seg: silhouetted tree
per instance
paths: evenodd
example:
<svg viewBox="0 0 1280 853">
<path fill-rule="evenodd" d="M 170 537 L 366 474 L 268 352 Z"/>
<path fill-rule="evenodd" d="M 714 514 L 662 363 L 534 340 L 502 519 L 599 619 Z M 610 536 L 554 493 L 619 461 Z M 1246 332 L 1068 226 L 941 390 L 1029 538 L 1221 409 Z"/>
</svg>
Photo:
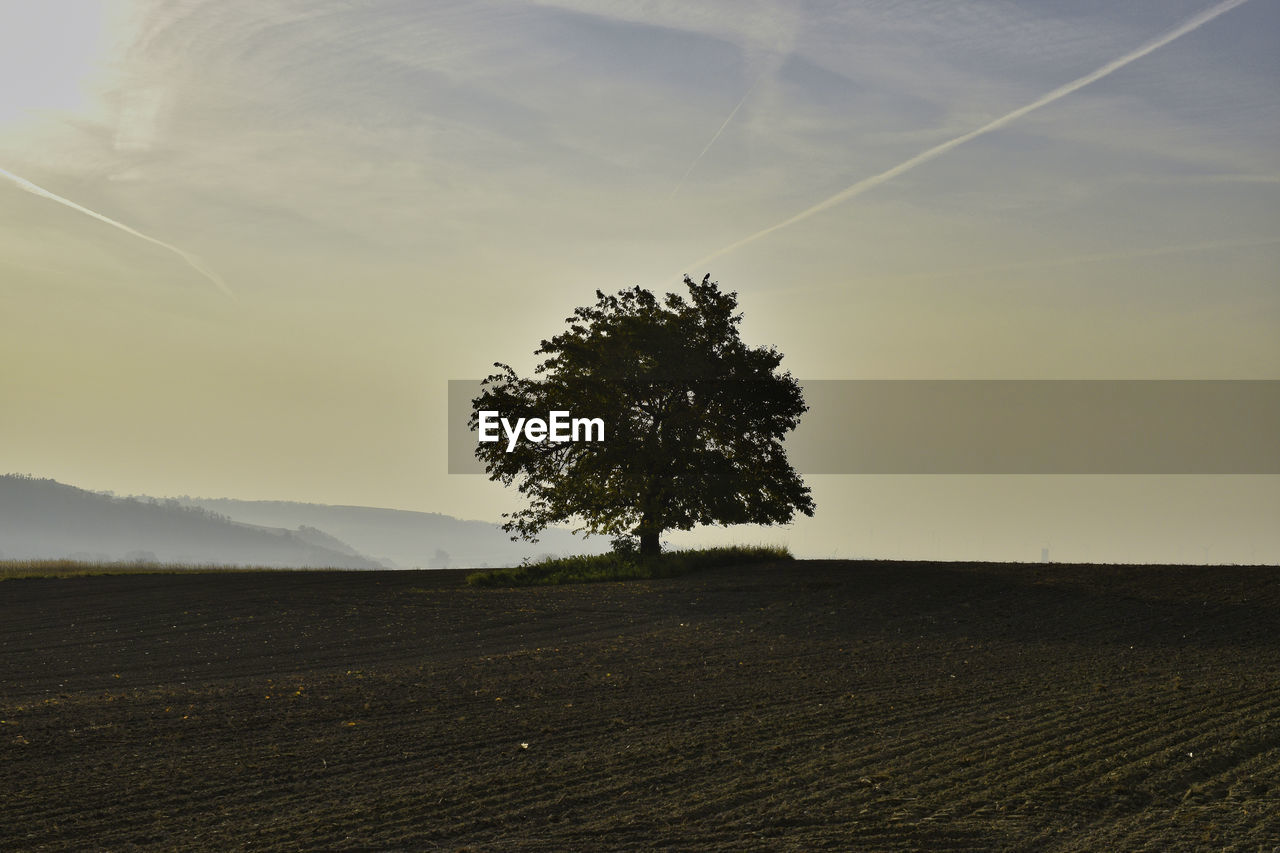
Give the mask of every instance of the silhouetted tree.
<svg viewBox="0 0 1280 853">
<path fill-rule="evenodd" d="M 611 295 L 596 291 L 596 305 L 575 309 L 567 331 L 542 342 L 535 354 L 545 356 L 532 378 L 521 378 L 506 363 L 484 380 L 481 394 L 473 400 L 471 428 L 478 428 L 478 411 L 496 411 L 511 422 L 563 409 L 574 417 L 601 418 L 606 426 L 604 442 L 519 441 L 509 453 L 507 440 L 478 444 L 476 454 L 492 479 L 517 487 L 529 500 L 527 508 L 505 515 L 507 532 L 531 540 L 548 525 L 580 518 L 587 533 L 638 536 L 641 555 L 659 554 L 664 530 L 688 530 L 699 524 L 787 523 L 795 513 L 814 514 L 810 491 L 788 463 L 781 441 L 807 409 L 798 383 L 788 372 L 776 373 L 783 355 L 774 348 L 751 348 L 740 340 L 736 293 L 723 293 L 708 275 L 699 283 L 685 277 L 688 298 L 669 293 L 662 300 L 640 286 Z"/>
</svg>

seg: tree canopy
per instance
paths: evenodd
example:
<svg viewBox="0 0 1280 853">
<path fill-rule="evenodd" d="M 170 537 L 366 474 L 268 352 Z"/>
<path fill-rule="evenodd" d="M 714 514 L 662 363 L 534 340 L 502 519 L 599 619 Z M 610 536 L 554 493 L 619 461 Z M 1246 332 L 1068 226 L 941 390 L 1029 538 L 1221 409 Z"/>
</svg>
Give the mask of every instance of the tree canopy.
<svg viewBox="0 0 1280 853">
<path fill-rule="evenodd" d="M 786 523 L 798 512 L 813 515 L 811 492 L 788 462 L 782 441 L 807 409 L 798 382 L 787 372 L 777 372 L 784 355 L 771 347 L 750 347 L 740 339 L 737 293 L 723 293 L 709 275 L 699 282 L 684 278 L 688 296 L 668 293 L 663 300 L 639 286 L 610 295 L 596 290 L 596 304 L 575 309 L 566 330 L 541 344 L 534 354 L 545 357 L 530 378 L 522 378 L 508 365 L 498 361 L 473 402 L 471 428 L 477 428 L 479 411 L 496 411 L 508 419 L 540 417 L 557 410 L 604 421 L 605 441 L 538 441 L 478 443 L 476 453 L 491 478 L 516 487 L 529 501 L 528 507 L 506 515 L 504 530 L 531 540 L 546 526 L 578 519 L 587 533 L 638 537 L 641 554 L 657 554 L 664 530 L 687 530 L 701 524 Z"/>
</svg>

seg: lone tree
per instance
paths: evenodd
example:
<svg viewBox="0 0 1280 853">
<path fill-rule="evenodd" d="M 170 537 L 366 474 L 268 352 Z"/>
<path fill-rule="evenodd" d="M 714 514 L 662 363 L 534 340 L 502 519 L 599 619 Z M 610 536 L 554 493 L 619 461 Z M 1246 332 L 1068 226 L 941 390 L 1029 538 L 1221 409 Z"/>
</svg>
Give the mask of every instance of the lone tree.
<svg viewBox="0 0 1280 853">
<path fill-rule="evenodd" d="M 798 511 L 812 517 L 814 506 L 809 491 L 787 460 L 781 441 L 807 409 L 798 383 L 789 372 L 775 373 L 784 355 L 774 348 L 751 348 L 740 340 L 736 293 L 723 293 L 708 274 L 700 283 L 684 277 L 689 297 L 668 293 L 663 300 L 639 286 L 610 296 L 596 290 L 596 305 L 577 308 L 567 320 L 568 330 L 542 343 L 535 354 L 545 356 L 532 378 L 520 378 L 507 364 L 495 363 L 500 372 L 488 376 L 474 402 L 470 426 L 477 429 L 479 411 L 495 411 L 512 423 L 558 410 L 604 420 L 604 442 L 518 441 L 510 451 L 506 440 L 478 443 L 475 453 L 492 479 L 517 487 L 529 500 L 527 508 L 506 515 L 505 531 L 532 541 L 545 526 L 578 518 L 587 533 L 638 537 L 641 556 L 657 555 L 663 531 L 692 529 L 697 524 L 786 523 Z"/>
</svg>

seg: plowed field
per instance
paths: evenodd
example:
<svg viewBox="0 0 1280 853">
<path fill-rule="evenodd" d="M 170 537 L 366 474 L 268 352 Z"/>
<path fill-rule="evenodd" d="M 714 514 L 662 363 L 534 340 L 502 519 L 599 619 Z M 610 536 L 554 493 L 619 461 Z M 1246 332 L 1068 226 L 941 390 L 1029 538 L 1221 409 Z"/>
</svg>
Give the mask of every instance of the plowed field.
<svg viewBox="0 0 1280 853">
<path fill-rule="evenodd" d="M 1128 567 L 803 561 L 653 581 L 502 590 L 468 589 L 458 572 L 263 573 L 107 576 L 0 581 L 0 850 L 776 850 L 1272 850 L 1280 846 L 1280 568 Z"/>
</svg>

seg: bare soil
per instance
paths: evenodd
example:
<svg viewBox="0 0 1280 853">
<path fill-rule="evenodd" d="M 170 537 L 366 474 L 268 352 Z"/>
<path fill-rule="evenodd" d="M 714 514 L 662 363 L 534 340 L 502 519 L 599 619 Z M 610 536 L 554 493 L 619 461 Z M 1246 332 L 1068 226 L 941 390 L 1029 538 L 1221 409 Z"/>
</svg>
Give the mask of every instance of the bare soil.
<svg viewBox="0 0 1280 853">
<path fill-rule="evenodd" d="M 0 581 L 0 850 L 848 850 L 1266 850 L 1280 848 L 1280 569 L 1264 567 L 1149 567 L 805 561 L 713 571 L 667 580 L 497 590 L 467 588 L 461 572 L 308 572 L 106 576 Z"/>
</svg>

